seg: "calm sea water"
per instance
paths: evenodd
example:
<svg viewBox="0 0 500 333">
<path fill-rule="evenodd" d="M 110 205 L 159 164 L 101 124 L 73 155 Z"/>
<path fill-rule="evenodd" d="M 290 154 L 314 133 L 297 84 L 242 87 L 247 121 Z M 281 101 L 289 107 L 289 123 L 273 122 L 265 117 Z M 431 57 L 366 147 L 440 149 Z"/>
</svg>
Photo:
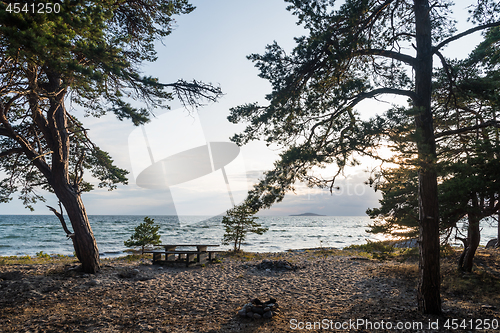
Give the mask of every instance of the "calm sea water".
<svg viewBox="0 0 500 333">
<path fill-rule="evenodd" d="M 311 248 L 320 246 L 341 248 L 354 244 L 363 244 L 368 239 L 376 239 L 365 231 L 371 220 L 366 216 L 359 216 L 335 217 L 331 216 L 309 217 L 275 216 L 271 217 L 260 217 L 258 222 L 270 229 L 263 235 L 250 234 L 242 246 L 242 250 L 257 252 L 276 252 L 291 249 Z M 67 239 L 58 219 L 52 215 L 0 215 L 0 256 L 21 255 L 28 255 L 32 256 L 41 251 L 51 254 L 63 254 L 70 255 L 74 252 L 71 240 Z M 193 243 L 220 244 L 224 231 L 221 221 L 222 217 L 214 217 L 200 222 L 184 223 L 180 224 L 176 216 L 150 216 L 159 225 L 162 243 Z M 136 226 L 143 221 L 144 216 L 120 216 L 104 215 L 102 216 L 89 216 L 90 221 L 101 256 L 113 256 L 122 255 L 126 249 L 123 244 L 133 233 Z M 483 223 L 482 237 L 481 244 L 485 245 L 488 240 L 496 237 L 497 231 L 496 224 Z M 222 246 L 221 249 L 229 249 L 231 246 Z"/>
</svg>

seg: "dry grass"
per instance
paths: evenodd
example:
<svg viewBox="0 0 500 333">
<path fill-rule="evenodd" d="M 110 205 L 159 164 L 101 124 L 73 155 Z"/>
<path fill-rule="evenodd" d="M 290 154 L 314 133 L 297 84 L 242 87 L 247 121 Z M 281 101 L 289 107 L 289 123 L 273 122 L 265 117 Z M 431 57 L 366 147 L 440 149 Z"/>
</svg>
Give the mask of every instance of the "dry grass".
<svg viewBox="0 0 500 333">
<path fill-rule="evenodd" d="M 49 255 L 41 252 L 34 256 L 0 256 L 0 265 L 29 265 L 52 264 L 71 264 L 79 262 L 75 257 L 66 256 L 62 255 Z"/>
<path fill-rule="evenodd" d="M 442 279 L 441 288 L 442 294 L 444 299 L 456 299 L 464 301 L 468 303 L 479 303 L 500 307 L 500 250 L 491 250 L 479 249 L 475 257 L 473 271 L 469 273 L 459 271 L 457 263 L 462 249 L 446 249 L 442 252 L 441 267 L 441 275 Z M 418 255 L 414 255 L 408 256 L 407 252 L 393 256 L 394 261 L 387 261 L 385 265 L 378 267 L 378 274 L 388 277 L 408 279 L 416 288 L 418 279 Z"/>
<path fill-rule="evenodd" d="M 474 260 L 474 267 L 471 273 L 460 272 L 457 268 L 457 261 L 461 251 L 457 251 L 448 257 L 442 260 L 442 291 L 445 296 L 461 298 L 473 302 L 500 306 L 500 260 L 499 256 L 500 252 L 497 250 L 489 250 L 479 249 Z"/>
</svg>

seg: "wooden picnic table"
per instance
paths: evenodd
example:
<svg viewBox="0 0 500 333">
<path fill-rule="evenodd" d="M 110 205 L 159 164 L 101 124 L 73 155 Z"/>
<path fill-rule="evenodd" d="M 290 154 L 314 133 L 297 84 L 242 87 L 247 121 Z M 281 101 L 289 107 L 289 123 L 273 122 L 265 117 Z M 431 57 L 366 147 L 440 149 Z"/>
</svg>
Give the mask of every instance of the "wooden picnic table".
<svg viewBox="0 0 500 333">
<path fill-rule="evenodd" d="M 195 263 L 200 265 L 212 260 L 215 259 L 215 253 L 221 251 L 208 250 L 208 247 L 217 247 L 220 245 L 210 244 L 162 244 L 157 246 L 165 248 L 162 250 L 145 251 L 145 253 L 153 253 L 153 264 L 163 263 L 184 262 L 188 265 L 194 262 Z M 179 247 L 185 248 L 186 247 L 191 248 L 195 247 L 197 250 L 178 250 Z M 162 255 L 164 255 L 166 259 L 162 260 Z"/>
<path fill-rule="evenodd" d="M 217 247 L 220 245 L 216 245 L 196 244 L 185 244 L 169 245 L 162 244 L 156 246 L 164 247 L 166 251 L 175 251 L 177 247 L 196 247 L 198 251 L 207 251 L 207 248 L 210 247 Z"/>
</svg>

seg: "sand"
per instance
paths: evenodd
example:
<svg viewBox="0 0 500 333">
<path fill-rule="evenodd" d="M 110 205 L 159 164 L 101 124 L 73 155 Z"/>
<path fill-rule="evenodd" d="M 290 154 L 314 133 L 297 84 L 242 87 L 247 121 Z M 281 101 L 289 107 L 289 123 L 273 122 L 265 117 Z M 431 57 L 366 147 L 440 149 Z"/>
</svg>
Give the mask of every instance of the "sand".
<svg viewBox="0 0 500 333">
<path fill-rule="evenodd" d="M 416 266 L 414 262 L 406 263 L 372 260 L 356 255 L 342 256 L 329 254 L 319 251 L 262 254 L 252 258 L 224 257 L 219 263 L 209 264 L 204 267 L 164 266 L 152 265 L 148 258 L 130 262 L 124 260 L 102 261 L 102 270 L 93 276 L 76 271 L 76 265 L 51 264 L 33 265 L 0 265 L 0 332 L 207 332 L 337 332 L 468 332 L 472 329 L 447 330 L 443 326 L 447 319 L 498 319 L 498 304 L 483 304 L 453 296 L 445 297 L 443 304 L 444 316 L 421 315 L 417 310 L 416 293 Z M 276 299 L 280 309 L 272 319 L 258 320 L 238 317 L 237 313 L 243 305 L 255 298 L 265 301 L 272 297 Z M 271 260 L 286 260 L 300 269 L 265 270 L 255 267 L 264 258 Z M 439 330 L 427 329 L 438 320 Z"/>
</svg>

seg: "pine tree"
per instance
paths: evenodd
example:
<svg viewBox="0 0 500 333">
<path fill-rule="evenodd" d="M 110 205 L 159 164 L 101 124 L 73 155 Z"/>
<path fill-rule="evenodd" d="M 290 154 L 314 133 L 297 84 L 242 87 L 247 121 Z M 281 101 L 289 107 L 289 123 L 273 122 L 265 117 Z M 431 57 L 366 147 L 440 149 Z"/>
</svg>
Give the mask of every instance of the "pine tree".
<svg viewBox="0 0 500 333">
<path fill-rule="evenodd" d="M 248 233 L 254 233 L 261 235 L 266 232 L 269 228 L 262 227 L 260 223 L 254 222 L 259 218 L 254 216 L 249 207 L 243 204 L 242 204 L 227 211 L 225 216 L 223 217 L 222 222 L 225 228 L 225 232 L 223 236 L 222 243 L 225 245 L 233 244 L 233 249 L 235 252 L 240 251 L 242 241 L 245 240 Z"/>
<path fill-rule="evenodd" d="M 497 180 L 499 176 L 500 158 L 499 124 L 496 120 L 500 111 L 499 97 L 500 85 L 498 78 L 500 71 L 498 60 L 496 46 L 500 38 L 500 30 L 496 27 L 488 31 L 483 42 L 463 61 L 448 61 L 450 67 L 437 71 L 434 85 L 433 102 L 434 125 L 437 139 L 438 190 L 440 226 L 441 233 L 448 239 L 455 230 L 459 221 L 467 220 L 467 237 L 459 237 L 464 243 L 464 250 L 458 264 L 459 269 L 471 272 L 474 255 L 480 240 L 479 221 L 497 213 L 500 207 L 500 185 Z M 405 228 L 407 236 L 413 236 L 418 230 L 418 201 L 416 187 L 418 176 L 416 171 L 414 139 L 412 139 L 412 123 L 406 118 L 396 116 L 400 113 L 393 110 L 366 123 L 385 123 L 385 130 L 379 133 L 393 145 L 394 156 L 390 162 L 400 164 L 400 168 L 384 168 L 379 174 L 379 181 L 373 183 L 376 189 L 381 191 L 383 195 L 380 208 L 370 209 L 366 212 L 376 220 L 371 226 L 371 231 L 376 233 L 380 232 L 398 234 L 398 229 Z M 453 85 L 450 90 L 448 78 L 452 79 Z"/>
<path fill-rule="evenodd" d="M 135 126 L 147 122 L 154 108 L 167 107 L 163 102 L 177 98 L 186 105 L 198 105 L 204 98 L 215 100 L 222 94 L 219 88 L 199 81 L 187 82 L 181 79 L 172 83 L 161 83 L 157 78 L 141 76 L 139 70 L 142 63 L 156 61 L 155 43 L 171 33 L 175 15 L 190 13 L 194 8 L 185 0 L 72 1 L 59 2 L 58 12 L 39 14 L 30 10 L 17 12 L 7 9 L 11 2 L 0 1 L 0 169 L 8 176 L 0 182 L 0 202 L 8 202 L 16 191 L 27 207 L 32 209 L 32 204 L 43 199 L 36 191 L 42 189 L 55 193 L 61 205 L 61 211 L 51 208 L 59 218 L 65 231 L 72 240 L 76 255 L 86 273 L 94 273 L 100 269 L 98 250 L 80 193 L 92 190 L 92 185 L 83 179 L 85 169 L 100 182 L 98 186 L 113 189 L 118 185 L 127 183 L 127 171 L 116 166 L 110 156 L 91 141 L 88 131 L 77 118 L 75 109 L 66 107 L 70 104 L 85 110 L 86 115 L 99 116 L 113 112 L 119 120 L 130 119 Z M 74 230 L 69 230 L 62 216 L 63 206 Z M 144 107 L 136 108 L 130 102 L 143 103 Z"/>
<path fill-rule="evenodd" d="M 445 46 L 477 31 L 500 25 L 498 18 L 499 9 L 495 2 L 484 0 L 470 7 L 471 18 L 475 26 L 457 34 L 451 15 L 452 2 L 440 0 L 431 3 L 427 0 L 348 0 L 338 8 L 333 0 L 288 0 L 289 8 L 309 32 L 308 36 L 296 38 L 297 45 L 291 53 L 286 52 L 276 43 L 268 46 L 265 55 L 254 54 L 250 56 L 260 71 L 260 76 L 270 81 L 273 91 L 265 97 L 270 101 L 265 107 L 255 103 L 233 108 L 229 120 L 236 123 L 243 122 L 250 124 L 243 133 L 232 138 L 240 145 L 260 138 L 271 144 L 281 145 L 284 149 L 275 165 L 251 191 L 248 201 L 253 209 L 266 208 L 283 199 L 286 192 L 292 189 L 295 181 L 299 180 L 314 185 L 333 188 L 335 179 L 345 166 L 354 163 L 353 154 L 371 155 L 380 143 L 372 140 L 363 130 L 360 118 L 354 109 L 361 101 L 388 94 L 407 97 L 410 101 L 411 115 L 414 125 L 418 177 L 419 260 L 418 307 L 423 313 L 436 314 L 441 313 L 439 245 L 439 212 L 436 162 L 437 158 L 431 99 L 433 91 L 433 58 L 437 58 L 445 69 L 450 66 L 440 52 Z M 319 177 L 309 172 L 312 168 L 334 163 L 340 168 L 333 176 Z"/>
<path fill-rule="evenodd" d="M 154 219 L 148 218 L 150 217 L 145 217 L 143 222 L 138 225 L 135 229 L 134 233 L 128 240 L 124 241 L 124 245 L 128 247 L 132 247 L 141 246 L 141 254 L 144 254 L 144 250 L 145 246 L 150 245 L 157 245 L 161 244 L 160 237 L 158 233 L 160 226 L 154 224 Z"/>
</svg>

